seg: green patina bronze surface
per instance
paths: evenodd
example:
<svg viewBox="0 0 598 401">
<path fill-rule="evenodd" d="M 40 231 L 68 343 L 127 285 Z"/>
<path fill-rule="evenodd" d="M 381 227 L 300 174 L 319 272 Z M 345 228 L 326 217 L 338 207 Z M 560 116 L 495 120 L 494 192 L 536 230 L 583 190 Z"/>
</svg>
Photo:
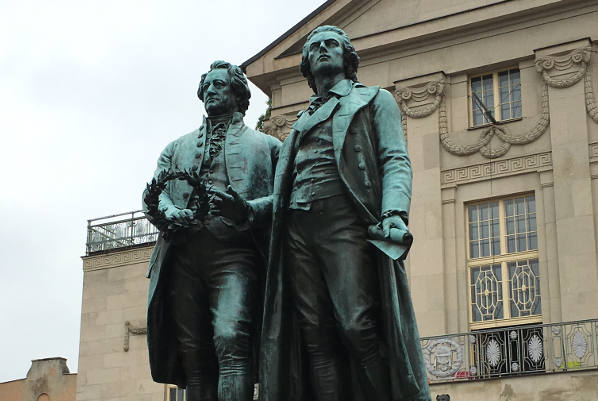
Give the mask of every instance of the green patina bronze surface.
<svg viewBox="0 0 598 401">
<path fill-rule="evenodd" d="M 385 90 L 360 84 L 356 75 L 359 59 L 345 32 L 335 27 L 318 27 L 311 33 L 303 49 L 301 69 L 314 93 L 307 110 L 301 113 L 282 147 L 276 171 L 273 198 L 273 223 L 264 301 L 264 317 L 261 340 L 260 365 L 260 401 L 402 401 L 431 400 L 414 312 L 402 259 L 409 247 L 407 226 L 410 203 L 412 174 L 401 123 L 401 115 L 393 96 Z M 393 240 L 400 248 L 391 249 Z M 376 248 L 367 241 L 376 240 Z"/>
<path fill-rule="evenodd" d="M 175 384 L 187 389 L 187 401 L 250 401 L 253 394 L 253 384 L 257 379 L 256 358 L 261 319 L 263 286 L 272 211 L 272 191 L 280 141 L 247 127 L 242 120 L 251 96 L 246 79 L 239 67 L 218 60 L 212 64 L 210 71 L 202 76 L 198 96 L 203 102 L 208 116 L 200 128 L 169 143 L 159 157 L 153 180 L 144 194 L 144 207 L 148 218 L 162 231 L 150 260 L 148 275 L 150 279 L 147 318 L 147 337 L 152 378 L 157 382 Z"/>
</svg>

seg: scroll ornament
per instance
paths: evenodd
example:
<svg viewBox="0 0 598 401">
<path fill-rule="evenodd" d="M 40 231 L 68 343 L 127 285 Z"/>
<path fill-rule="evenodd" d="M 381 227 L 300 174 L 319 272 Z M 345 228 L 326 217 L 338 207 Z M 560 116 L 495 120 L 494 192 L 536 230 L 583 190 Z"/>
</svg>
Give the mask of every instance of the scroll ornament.
<svg viewBox="0 0 598 401">
<path fill-rule="evenodd" d="M 445 86 L 445 80 L 443 79 L 436 81 L 432 81 L 422 86 L 416 87 L 412 87 L 400 88 L 396 90 L 396 95 L 398 100 L 399 106 L 404 114 L 412 118 L 422 118 L 431 115 L 439 106 L 443 98 Z M 433 97 L 432 102 L 428 104 L 418 105 L 425 102 L 429 97 Z"/>
<path fill-rule="evenodd" d="M 545 82 L 550 86 L 556 88 L 567 88 L 579 82 L 585 75 L 590 61 L 591 47 L 584 47 L 572 51 L 566 54 L 557 56 L 547 56 L 539 58 L 535 61 L 536 70 L 541 73 Z"/>
<path fill-rule="evenodd" d="M 596 102 L 593 89 L 591 72 L 589 68 L 591 56 L 592 48 L 589 46 L 573 50 L 566 54 L 555 56 L 546 56 L 538 59 L 535 64 L 538 72 L 541 73 L 547 85 L 556 88 L 569 88 L 584 78 L 584 90 L 586 109 L 588 114 L 593 121 L 598 123 L 598 105 Z"/>
</svg>

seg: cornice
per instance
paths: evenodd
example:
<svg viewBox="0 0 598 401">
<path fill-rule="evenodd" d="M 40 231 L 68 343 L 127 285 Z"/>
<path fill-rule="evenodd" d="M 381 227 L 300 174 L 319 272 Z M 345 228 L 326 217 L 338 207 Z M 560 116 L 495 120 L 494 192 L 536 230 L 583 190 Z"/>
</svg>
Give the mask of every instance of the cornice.
<svg viewBox="0 0 598 401">
<path fill-rule="evenodd" d="M 147 246 L 125 250 L 117 251 L 95 255 L 86 256 L 82 257 L 83 261 L 83 271 L 85 272 L 112 268 L 120 266 L 129 265 L 140 263 L 149 262 L 153 248 L 153 244 L 149 244 Z"/>
</svg>

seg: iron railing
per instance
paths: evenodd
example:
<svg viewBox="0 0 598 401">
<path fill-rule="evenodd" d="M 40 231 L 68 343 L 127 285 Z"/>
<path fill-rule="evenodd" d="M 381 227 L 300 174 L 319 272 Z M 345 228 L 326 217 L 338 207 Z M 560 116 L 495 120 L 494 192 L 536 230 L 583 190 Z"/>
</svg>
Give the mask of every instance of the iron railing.
<svg viewBox="0 0 598 401">
<path fill-rule="evenodd" d="M 147 219 L 141 211 L 134 211 L 132 212 L 124 213 L 88 220 L 87 232 L 86 255 L 122 248 L 128 248 L 138 245 L 151 243 L 156 241 L 159 233 L 158 229 L 153 226 Z"/>
<path fill-rule="evenodd" d="M 510 376 L 564 372 L 598 368 L 598 318 L 582 321 L 507 327 L 450 335 L 420 338 L 430 383 L 489 379 Z"/>
</svg>

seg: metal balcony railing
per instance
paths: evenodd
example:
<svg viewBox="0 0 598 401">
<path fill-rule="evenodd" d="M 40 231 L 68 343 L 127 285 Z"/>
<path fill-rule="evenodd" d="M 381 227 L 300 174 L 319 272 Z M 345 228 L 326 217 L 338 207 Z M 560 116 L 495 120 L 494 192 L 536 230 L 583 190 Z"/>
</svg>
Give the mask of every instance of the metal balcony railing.
<svg viewBox="0 0 598 401">
<path fill-rule="evenodd" d="M 101 252 L 123 248 L 128 248 L 133 246 L 155 242 L 158 236 L 159 232 L 147 219 L 141 211 L 135 211 L 124 213 L 88 220 L 87 232 L 86 255 Z"/>
<path fill-rule="evenodd" d="M 598 318 L 582 321 L 507 327 L 450 335 L 420 338 L 430 383 L 491 379 L 494 378 L 532 374 L 545 374 L 592 369 L 598 369 Z"/>
</svg>

